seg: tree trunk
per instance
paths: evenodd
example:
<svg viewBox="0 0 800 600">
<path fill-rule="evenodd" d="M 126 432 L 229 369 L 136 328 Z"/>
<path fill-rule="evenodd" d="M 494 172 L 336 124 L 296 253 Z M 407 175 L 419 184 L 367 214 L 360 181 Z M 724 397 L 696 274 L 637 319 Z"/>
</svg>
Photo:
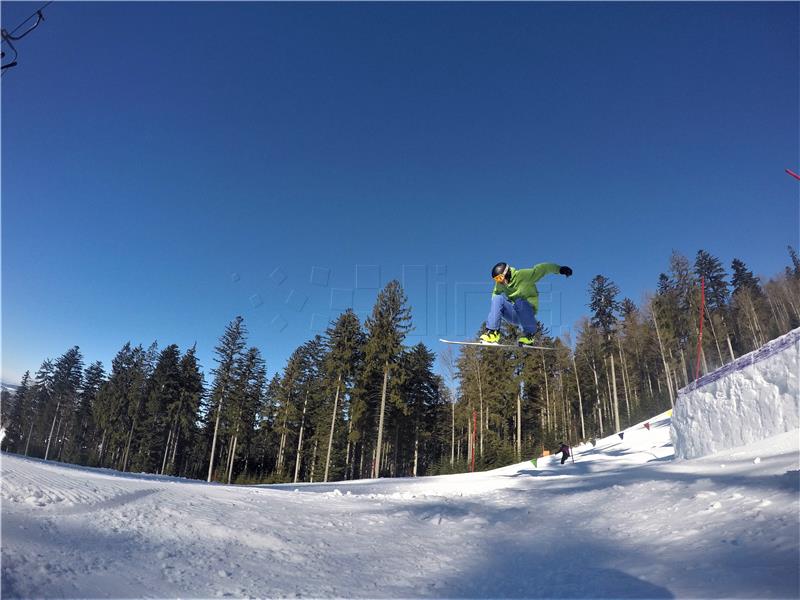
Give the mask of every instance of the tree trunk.
<svg viewBox="0 0 800 600">
<path fill-rule="evenodd" d="M 276 465 L 276 470 L 279 474 L 282 472 L 284 460 L 287 437 L 287 425 L 286 425 L 288 418 L 288 405 L 291 401 L 291 395 L 284 409 L 284 414 L 282 428 L 281 440 L 280 440 L 278 457 Z"/>
<path fill-rule="evenodd" d="M 121 469 L 124 473 L 127 469 L 127 466 L 129 458 L 129 454 L 132 441 L 132 437 L 135 427 L 138 415 L 139 407 L 137 403 L 137 409 L 132 420 L 126 445 L 124 453 L 123 464 Z"/>
<path fill-rule="evenodd" d="M 340 372 L 337 380 L 337 384 L 331 422 L 331 427 L 328 444 L 324 475 L 324 482 L 328 482 L 328 477 L 332 447 L 338 406 L 338 401 L 342 377 Z"/>
<path fill-rule="evenodd" d="M 49 452 L 54 431 L 56 423 L 60 408 L 60 398 L 57 402 L 57 406 L 54 415 L 47 441 L 46 450 L 44 460 L 48 459 Z"/>
<path fill-rule="evenodd" d="M 602 406 L 600 402 L 598 402 L 597 406 L 598 418 L 600 426 L 600 438 L 604 437 L 603 426 L 603 421 Z"/>
<path fill-rule="evenodd" d="M 483 456 L 483 404 L 482 385 L 481 376 L 480 361 L 476 361 L 477 369 L 477 376 L 479 396 L 479 409 L 480 425 L 478 433 L 480 438 L 479 445 L 481 459 Z"/>
<path fill-rule="evenodd" d="M 172 452 L 169 463 L 171 468 L 171 474 L 176 475 L 178 474 L 178 470 L 176 467 L 176 461 L 177 449 L 180 441 L 181 425 L 179 419 L 176 423 L 175 434 L 173 441 Z"/>
<path fill-rule="evenodd" d="M 674 406 L 674 394 L 670 378 L 670 371 L 664 348 L 660 334 L 657 317 L 655 313 L 655 306 L 652 306 L 651 309 L 654 323 L 657 335 L 658 342 L 666 377 L 671 406 Z"/>
<path fill-rule="evenodd" d="M 613 405 L 616 430 L 617 432 L 621 431 L 619 412 L 619 406 L 615 368 L 615 364 L 613 350 L 610 354 L 611 372 L 613 395 Z"/>
<path fill-rule="evenodd" d="M 584 417 L 583 413 L 582 398 L 578 373 L 575 356 L 573 352 L 572 357 L 573 365 L 577 388 L 579 403 L 580 424 L 581 430 L 581 439 L 582 441 L 586 439 Z"/>
<path fill-rule="evenodd" d="M 221 413 L 222 403 L 222 397 L 220 400 L 215 421 L 215 426 L 212 441 L 212 446 L 209 461 L 209 466 L 207 478 L 207 482 L 211 482 L 212 478 L 215 457 L 216 445 Z"/>
<path fill-rule="evenodd" d="M 614 395 L 612 391 L 611 384 L 611 375 L 609 369 L 609 361 L 606 356 L 604 359 L 604 366 L 606 378 L 607 388 L 607 398 L 606 413 L 610 419 L 614 412 Z M 619 431 L 618 427 L 616 431 Z"/>
<path fill-rule="evenodd" d="M 547 427 L 548 431 L 552 431 L 553 427 L 553 423 L 550 416 L 550 404 L 549 387 L 549 383 L 546 366 L 544 351 L 540 350 L 542 358 L 542 362 L 544 378 L 545 382 L 546 402 L 546 415 Z"/>
<path fill-rule="evenodd" d="M 618 344 L 620 360 L 620 365 L 622 370 L 623 386 L 624 397 L 626 406 L 627 422 L 630 426 L 631 416 L 630 400 L 629 389 L 629 385 L 625 358 L 622 347 L 621 341 L 618 337 Z"/>
<path fill-rule="evenodd" d="M 603 437 L 603 431 L 604 431 L 602 415 L 602 411 L 599 410 L 601 405 L 601 395 L 599 385 L 599 378 L 595 362 L 592 356 L 591 362 L 591 366 L 594 378 L 595 387 L 596 391 L 596 406 L 598 409 L 598 417 L 600 433 L 600 436 Z"/>
<path fill-rule="evenodd" d="M 418 473 L 419 446 L 418 424 L 415 424 L 415 430 L 414 451 L 413 474 L 414 477 L 417 477 Z"/>
<path fill-rule="evenodd" d="M 304 424 L 307 405 L 308 397 L 308 390 L 306 393 L 301 420 L 301 425 L 298 442 L 297 451 L 295 470 L 293 483 L 297 483 L 298 479 L 302 455 L 302 446 L 304 431 Z"/>
<path fill-rule="evenodd" d="M 683 367 L 684 376 L 685 384 L 688 385 L 691 380 L 690 379 L 688 374 L 689 372 L 687 368 L 688 360 L 687 356 L 682 347 L 680 350 L 682 367 Z"/>
<path fill-rule="evenodd" d="M 384 422 L 385 407 L 388 383 L 388 376 L 389 364 L 387 359 L 384 368 L 384 374 L 382 390 L 378 432 L 376 451 L 373 472 L 373 478 L 378 478 L 380 474 L 381 451 Z"/>
<path fill-rule="evenodd" d="M 731 356 L 731 361 L 735 361 L 735 355 L 733 350 L 730 335 L 729 333 L 726 337 L 726 340 L 730 356 Z"/>
<path fill-rule="evenodd" d="M 63 452 L 64 441 L 70 431 L 69 423 L 67 422 L 65 426 L 65 420 L 63 416 L 60 416 L 55 438 L 58 444 L 58 452 L 56 456 L 56 461 L 61 461 Z M 64 426 L 64 430 L 62 435 L 62 426 Z"/>
<path fill-rule="evenodd" d="M 769 304 L 773 318 L 775 322 L 777 330 L 781 332 L 784 330 L 782 322 L 782 319 L 779 318 L 773 302 L 771 296 L 767 295 L 768 304 Z"/>
<path fill-rule="evenodd" d="M 521 460 L 522 452 L 522 447 L 521 443 L 522 437 L 521 414 L 521 405 L 523 389 L 523 381 L 520 382 L 520 387 L 517 398 L 516 427 L 516 448 L 518 460 Z"/>
<path fill-rule="evenodd" d="M 678 374 L 676 369 L 674 372 L 673 370 L 673 378 L 674 376 L 673 384 L 675 389 L 680 389 L 680 384 L 678 380 Z"/>
<path fill-rule="evenodd" d="M 393 457 L 392 466 L 390 470 L 391 475 L 390 476 L 394 477 L 399 471 L 399 464 L 398 460 L 400 444 L 399 441 L 399 423 L 395 423 L 395 433 L 393 447 Z M 384 465 L 388 463 L 388 448 L 385 454 L 385 458 Z"/>
<path fill-rule="evenodd" d="M 473 434 L 472 427 L 474 408 L 473 410 L 472 406 L 470 402 L 467 417 L 467 463 L 469 463 L 473 454 Z"/>
<path fill-rule="evenodd" d="M 107 429 L 104 428 L 102 433 L 100 445 L 98 454 L 97 459 L 97 466 L 102 467 L 103 461 L 104 456 L 106 448 L 105 441 L 106 439 Z M 26 455 L 27 453 L 27 445 L 26 447 Z"/>
<path fill-rule="evenodd" d="M 720 366 L 724 364 L 724 360 L 718 338 L 715 328 L 713 315 L 708 311 L 708 308 L 706 304 L 705 310 L 708 317 L 707 319 L 710 325 L 712 333 L 712 336 L 714 340 L 720 362 Z"/>
<path fill-rule="evenodd" d="M 351 455 L 351 444 L 350 437 L 352 430 L 352 419 L 348 419 L 348 433 L 346 451 L 345 478 L 347 478 L 348 471 L 352 480 L 353 477 L 353 472 L 354 466 Z"/>
<path fill-rule="evenodd" d="M 310 482 L 313 483 L 314 481 L 314 476 L 315 472 L 317 455 L 318 445 L 318 441 L 319 440 L 315 439 L 314 443 L 310 473 Z"/>
<path fill-rule="evenodd" d="M 236 449 L 238 441 L 238 424 L 237 427 L 237 432 L 233 438 L 229 460 L 227 478 L 227 482 L 230 486 L 232 480 L 232 476 L 233 466 L 235 461 L 235 457 Z"/>
<path fill-rule="evenodd" d="M 171 426 L 168 433 L 168 437 L 166 445 L 164 450 L 161 468 L 159 474 L 163 475 L 166 467 L 167 462 L 167 458 L 169 454 L 170 445 L 172 440 L 173 431 L 174 427 Z"/>
<path fill-rule="evenodd" d="M 455 402 L 451 402 L 451 455 L 450 464 L 452 468 L 455 460 Z"/>
</svg>

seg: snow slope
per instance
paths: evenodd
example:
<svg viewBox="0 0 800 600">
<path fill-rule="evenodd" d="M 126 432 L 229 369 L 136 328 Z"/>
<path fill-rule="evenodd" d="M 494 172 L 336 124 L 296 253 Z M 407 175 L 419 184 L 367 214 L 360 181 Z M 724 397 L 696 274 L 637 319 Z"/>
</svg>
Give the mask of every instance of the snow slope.
<svg viewBox="0 0 800 600">
<path fill-rule="evenodd" d="M 162 597 L 405 597 L 556 597 L 561 598 L 798 597 L 798 466 L 797 432 L 787 433 L 753 445 L 696 460 L 672 461 L 668 414 L 652 420 L 650 431 L 640 425 L 591 446 L 577 447 L 575 461 L 561 466 L 556 458 L 541 459 L 537 470 L 529 461 L 485 473 L 288 486 L 222 486 L 158 476 L 120 474 L 2 455 L 2 597 Z"/>
<path fill-rule="evenodd" d="M 779 337 L 760 348 L 712 372 L 680 391 L 675 405 L 672 434 L 676 458 L 695 458 L 763 439 L 779 433 L 796 430 L 800 427 L 800 328 Z"/>
</svg>

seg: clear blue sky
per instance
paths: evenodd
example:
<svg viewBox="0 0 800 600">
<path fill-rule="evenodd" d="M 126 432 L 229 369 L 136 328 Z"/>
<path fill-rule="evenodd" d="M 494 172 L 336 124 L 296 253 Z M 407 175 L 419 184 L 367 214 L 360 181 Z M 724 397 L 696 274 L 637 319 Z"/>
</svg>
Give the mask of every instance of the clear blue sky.
<svg viewBox="0 0 800 600">
<path fill-rule="evenodd" d="M 557 333 L 567 333 L 587 310 L 587 285 L 600 272 L 638 302 L 655 285 L 673 247 L 692 258 L 703 247 L 726 262 L 740 256 L 758 275 L 776 275 L 788 262 L 786 244 L 798 244 L 798 184 L 782 171 L 798 167 L 798 66 L 800 21 L 798 3 L 430 4 L 90 3 L 51 4 L 43 24 L 18 44 L 20 65 L 2 76 L 2 378 L 10 382 L 74 345 L 106 366 L 124 342 L 197 345 L 205 372 L 212 367 L 213 348 L 228 321 L 241 313 L 272 374 L 282 369 L 289 353 L 348 305 L 366 316 L 379 286 L 396 277 L 406 282 L 417 328 L 409 342 L 424 341 L 439 351 L 438 336 L 465 337 L 476 332 L 488 309 L 489 268 L 500 259 L 519 267 L 549 260 L 574 267 L 574 278 L 551 277 L 542 299 L 542 319 Z M 9 30 L 41 4 L 3 2 L 2 26 Z"/>
</svg>

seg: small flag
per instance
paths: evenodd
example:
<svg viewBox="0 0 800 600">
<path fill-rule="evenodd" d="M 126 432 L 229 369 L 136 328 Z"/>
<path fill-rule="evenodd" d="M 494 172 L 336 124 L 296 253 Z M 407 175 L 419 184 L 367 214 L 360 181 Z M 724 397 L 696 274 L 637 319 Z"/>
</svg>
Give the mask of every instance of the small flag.
<svg viewBox="0 0 800 600">
<path fill-rule="evenodd" d="M 649 432 L 650 428 L 650 423 L 648 422 L 644 424 L 644 426 Z"/>
<path fill-rule="evenodd" d="M 530 462 L 532 463 L 535 468 L 539 468 L 537 466 L 537 460 L 539 460 L 535 457 L 533 458 L 532 458 Z"/>
<path fill-rule="evenodd" d="M 621 432 L 618 434 L 621 440 L 624 439 L 624 432 Z"/>
</svg>

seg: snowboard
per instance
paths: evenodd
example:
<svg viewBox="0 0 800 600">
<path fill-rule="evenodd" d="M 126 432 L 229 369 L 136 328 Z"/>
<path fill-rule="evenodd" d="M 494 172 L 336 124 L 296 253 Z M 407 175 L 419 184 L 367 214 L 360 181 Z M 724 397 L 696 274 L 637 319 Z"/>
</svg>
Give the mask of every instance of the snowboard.
<svg viewBox="0 0 800 600">
<path fill-rule="evenodd" d="M 449 344 L 479 346 L 491 347 L 512 348 L 538 349 L 543 350 L 552 350 L 552 347 L 540 346 L 533 346 L 518 344 L 509 344 L 491 343 L 479 341 L 457 341 L 442 339 L 438 341 Z"/>
</svg>

